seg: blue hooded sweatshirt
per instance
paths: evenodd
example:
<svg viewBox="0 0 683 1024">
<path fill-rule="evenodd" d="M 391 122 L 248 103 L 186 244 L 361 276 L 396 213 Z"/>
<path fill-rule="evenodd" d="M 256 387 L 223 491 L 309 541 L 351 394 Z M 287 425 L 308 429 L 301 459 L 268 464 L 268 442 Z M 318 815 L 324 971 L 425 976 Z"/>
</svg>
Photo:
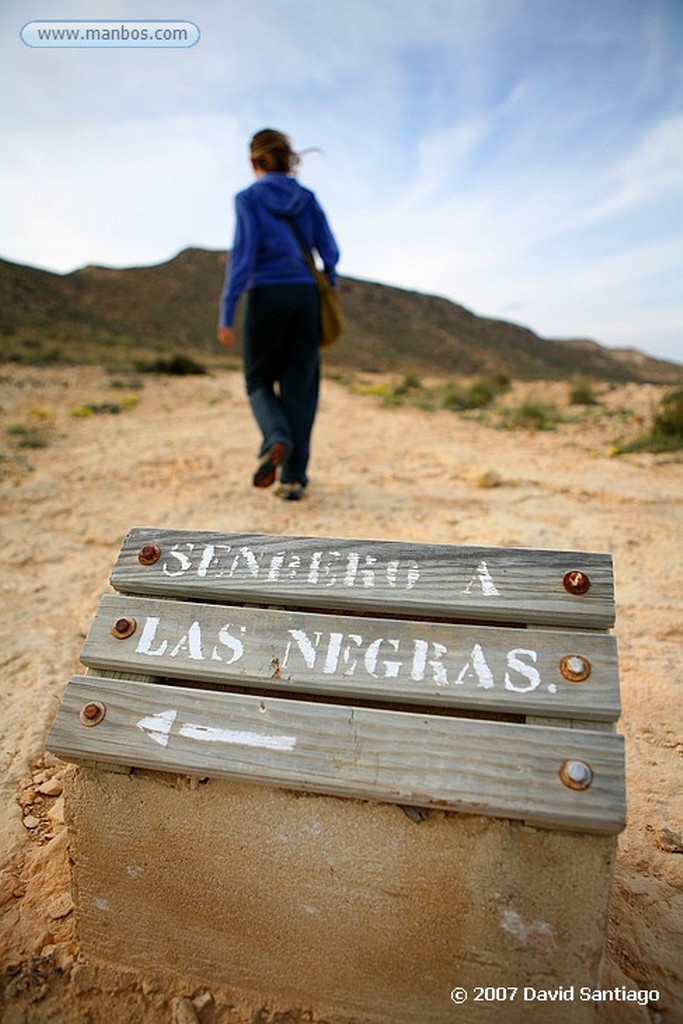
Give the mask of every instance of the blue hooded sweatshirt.
<svg viewBox="0 0 683 1024">
<path fill-rule="evenodd" d="M 318 253 L 331 284 L 336 285 L 335 267 L 339 259 L 339 251 L 322 209 L 313 192 L 300 185 L 295 179 L 284 173 L 267 173 L 235 197 L 236 225 L 232 254 L 221 296 L 219 322 L 220 326 L 232 326 L 237 302 L 242 292 L 263 285 L 312 283 L 313 277 L 300 244 L 288 220 L 293 219 L 299 236 L 305 245 Z"/>
</svg>

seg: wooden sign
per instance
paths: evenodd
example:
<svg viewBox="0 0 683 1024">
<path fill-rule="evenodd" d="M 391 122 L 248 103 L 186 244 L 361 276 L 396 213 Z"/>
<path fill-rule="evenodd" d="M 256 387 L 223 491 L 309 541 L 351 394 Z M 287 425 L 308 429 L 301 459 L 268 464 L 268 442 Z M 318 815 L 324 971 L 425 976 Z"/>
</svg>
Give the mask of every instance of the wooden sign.
<svg viewBox="0 0 683 1024">
<path fill-rule="evenodd" d="M 612 729 L 620 710 L 616 641 L 605 630 L 615 620 L 612 569 L 609 555 L 314 538 L 136 529 L 126 538 L 111 579 L 119 594 L 103 598 L 81 654 L 89 674 L 71 679 L 48 739 L 48 750 L 69 759 L 246 780 L 322 793 L 515 818 L 546 826 L 598 832 L 619 832 L 624 822 L 623 740 Z"/>
<path fill-rule="evenodd" d="M 112 576 L 112 585 L 121 592 L 164 596 L 175 595 L 225 602 L 417 616 L 487 622 L 556 624 L 608 629 L 614 622 L 612 564 L 608 554 L 501 549 L 349 540 L 134 529 L 127 537 Z M 141 561 L 141 553 L 147 551 L 150 557 Z"/>
</svg>

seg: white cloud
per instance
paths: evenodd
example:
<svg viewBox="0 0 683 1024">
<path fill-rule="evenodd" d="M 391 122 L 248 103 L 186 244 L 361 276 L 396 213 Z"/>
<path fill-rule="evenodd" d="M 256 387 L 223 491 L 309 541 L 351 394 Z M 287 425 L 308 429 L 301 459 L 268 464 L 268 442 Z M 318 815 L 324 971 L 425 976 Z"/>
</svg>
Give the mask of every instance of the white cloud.
<svg viewBox="0 0 683 1024">
<path fill-rule="evenodd" d="M 616 187 L 615 195 L 601 208 L 601 216 L 610 216 L 637 205 L 655 202 L 659 203 L 676 198 L 683 205 L 683 116 L 666 119 L 650 128 L 636 147 L 614 170 L 613 176 Z"/>
</svg>

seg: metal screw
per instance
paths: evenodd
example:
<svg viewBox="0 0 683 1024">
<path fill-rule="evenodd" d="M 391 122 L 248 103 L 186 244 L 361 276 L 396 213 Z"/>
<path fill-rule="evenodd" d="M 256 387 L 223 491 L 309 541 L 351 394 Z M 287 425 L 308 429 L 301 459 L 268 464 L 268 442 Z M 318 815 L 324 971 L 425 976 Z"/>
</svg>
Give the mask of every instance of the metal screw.
<svg viewBox="0 0 683 1024">
<path fill-rule="evenodd" d="M 569 593 L 579 595 L 585 594 L 591 586 L 591 582 L 588 576 L 580 570 L 573 570 L 566 573 L 563 579 L 563 583 L 565 588 Z"/>
<path fill-rule="evenodd" d="M 83 706 L 79 716 L 81 723 L 86 726 L 96 726 L 103 720 L 106 714 L 106 708 L 104 704 L 98 701 L 92 701 Z"/>
<path fill-rule="evenodd" d="M 591 664 L 584 656 L 573 654 L 563 658 L 560 664 L 560 671 L 564 678 L 571 682 L 581 682 L 587 679 L 591 672 Z"/>
<path fill-rule="evenodd" d="M 590 766 L 585 762 L 578 760 L 565 760 L 561 766 L 559 774 L 564 785 L 573 790 L 584 790 L 590 787 L 593 780 L 593 772 Z"/>
<path fill-rule="evenodd" d="M 137 623 L 134 618 L 126 618 L 124 617 L 117 620 L 113 625 L 111 629 L 112 635 L 117 639 L 125 639 L 131 636 L 136 631 Z"/>
<path fill-rule="evenodd" d="M 161 550 L 156 544 L 148 544 L 141 549 L 138 555 L 138 561 L 143 565 L 151 565 L 157 562 L 161 555 Z"/>
</svg>

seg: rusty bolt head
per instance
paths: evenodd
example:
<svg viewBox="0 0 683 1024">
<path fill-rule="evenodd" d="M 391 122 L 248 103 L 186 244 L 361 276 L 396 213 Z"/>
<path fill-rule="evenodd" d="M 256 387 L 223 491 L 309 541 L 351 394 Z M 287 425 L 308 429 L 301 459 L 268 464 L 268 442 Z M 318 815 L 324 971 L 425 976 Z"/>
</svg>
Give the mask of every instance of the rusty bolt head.
<svg viewBox="0 0 683 1024">
<path fill-rule="evenodd" d="M 590 676 L 591 670 L 591 663 L 583 655 L 572 654 L 563 658 L 560 664 L 560 671 L 564 678 L 571 682 L 583 682 Z"/>
<path fill-rule="evenodd" d="M 80 720 L 83 725 L 88 726 L 96 726 L 104 719 L 106 712 L 106 708 L 104 704 L 98 701 L 93 701 L 84 705 L 80 713 Z"/>
<path fill-rule="evenodd" d="M 147 544 L 142 548 L 138 554 L 138 561 L 143 565 L 149 566 L 157 562 L 161 555 L 161 550 L 156 544 Z"/>
<path fill-rule="evenodd" d="M 564 785 L 569 788 L 575 790 L 584 790 L 590 787 L 593 780 L 593 772 L 590 766 L 585 762 L 578 760 L 569 759 L 564 761 L 560 768 L 560 777 Z"/>
<path fill-rule="evenodd" d="M 111 630 L 112 635 L 117 639 L 125 639 L 131 636 L 135 631 L 137 627 L 137 621 L 133 618 L 122 617 L 113 624 Z"/>
<path fill-rule="evenodd" d="M 591 586 L 591 582 L 588 576 L 580 570 L 573 570 L 566 573 L 563 579 L 563 583 L 565 588 L 570 594 L 579 595 L 585 594 Z"/>
</svg>

